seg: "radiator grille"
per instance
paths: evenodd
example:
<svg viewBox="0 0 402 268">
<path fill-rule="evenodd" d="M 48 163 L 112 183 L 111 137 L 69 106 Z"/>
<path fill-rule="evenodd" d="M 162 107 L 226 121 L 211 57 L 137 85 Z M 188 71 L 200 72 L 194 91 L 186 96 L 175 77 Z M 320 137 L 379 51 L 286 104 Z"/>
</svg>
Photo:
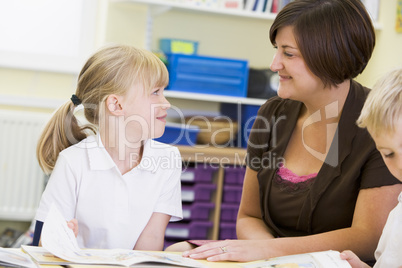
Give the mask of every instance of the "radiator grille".
<svg viewBox="0 0 402 268">
<path fill-rule="evenodd" d="M 5 110 L 0 110 L 0 219 L 8 220 L 27 221 L 31 221 L 35 215 L 45 184 L 46 177 L 39 167 L 36 157 L 36 147 L 38 138 L 44 125 L 50 117 L 48 114 Z"/>
</svg>

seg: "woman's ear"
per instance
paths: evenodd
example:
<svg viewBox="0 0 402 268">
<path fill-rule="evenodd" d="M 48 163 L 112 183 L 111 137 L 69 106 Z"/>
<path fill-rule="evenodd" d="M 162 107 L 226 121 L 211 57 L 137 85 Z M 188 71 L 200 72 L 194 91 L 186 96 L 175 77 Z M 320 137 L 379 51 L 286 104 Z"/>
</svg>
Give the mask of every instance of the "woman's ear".
<svg viewBox="0 0 402 268">
<path fill-rule="evenodd" d="M 109 95 L 106 100 L 106 106 L 109 112 L 114 115 L 123 115 L 123 109 L 121 103 L 121 97 L 117 95 L 113 94 L 111 95 Z"/>
</svg>

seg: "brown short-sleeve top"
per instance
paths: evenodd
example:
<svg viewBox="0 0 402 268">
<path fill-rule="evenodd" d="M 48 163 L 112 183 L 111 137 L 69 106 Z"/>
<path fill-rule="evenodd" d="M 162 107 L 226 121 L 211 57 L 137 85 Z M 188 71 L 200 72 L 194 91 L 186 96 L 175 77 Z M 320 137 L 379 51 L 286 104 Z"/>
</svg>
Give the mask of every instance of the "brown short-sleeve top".
<svg viewBox="0 0 402 268">
<path fill-rule="evenodd" d="M 369 89 L 365 88 L 355 81 L 351 81 L 351 86 L 341 116 L 335 136 L 323 165 L 314 179 L 307 184 L 293 189 L 278 181 L 277 170 L 283 159 L 283 155 L 296 123 L 302 104 L 301 102 L 283 99 L 276 97 L 269 99 L 260 109 L 250 134 L 247 150 L 247 163 L 248 167 L 258 172 L 261 211 L 264 222 L 279 236 L 300 236 L 320 233 L 343 228 L 351 227 L 356 201 L 360 189 L 370 188 L 401 183 L 391 175 L 367 130 L 359 128 L 356 122 L 368 93 Z"/>
</svg>

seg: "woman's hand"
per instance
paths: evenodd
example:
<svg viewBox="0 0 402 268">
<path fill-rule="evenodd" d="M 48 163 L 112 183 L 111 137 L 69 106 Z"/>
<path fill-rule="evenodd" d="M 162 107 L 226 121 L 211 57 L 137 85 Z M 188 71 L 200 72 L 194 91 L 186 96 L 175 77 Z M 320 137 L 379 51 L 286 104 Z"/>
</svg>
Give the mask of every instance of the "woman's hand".
<svg viewBox="0 0 402 268">
<path fill-rule="evenodd" d="M 206 259 L 209 261 L 238 261 L 243 262 L 264 259 L 269 255 L 274 255 L 273 253 L 267 252 L 269 248 L 268 244 L 270 240 L 223 240 L 225 241 L 212 242 L 188 251 L 183 252 L 182 256 L 191 258 L 196 259 Z"/>
<path fill-rule="evenodd" d="M 340 255 L 341 259 L 346 260 L 347 260 L 352 267 L 353 268 L 369 268 L 370 266 L 360 260 L 358 256 L 351 251 L 349 250 L 345 250 L 347 251 L 343 251 Z"/>
<path fill-rule="evenodd" d="M 78 233 L 78 223 L 77 219 L 73 219 L 69 221 L 68 220 L 67 224 L 69 228 L 73 230 L 75 237 L 77 237 Z"/>
</svg>

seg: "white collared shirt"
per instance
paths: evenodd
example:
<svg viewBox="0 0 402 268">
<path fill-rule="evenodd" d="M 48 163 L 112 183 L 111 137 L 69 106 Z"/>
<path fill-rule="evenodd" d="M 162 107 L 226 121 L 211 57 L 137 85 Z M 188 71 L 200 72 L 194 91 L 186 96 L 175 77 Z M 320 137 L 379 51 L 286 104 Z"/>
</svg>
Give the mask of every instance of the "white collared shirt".
<svg viewBox="0 0 402 268">
<path fill-rule="evenodd" d="M 44 192 L 35 219 L 44 222 L 51 204 L 55 204 L 67 220 L 77 218 L 79 225 L 78 243 L 81 248 L 116 248 L 133 249 L 138 238 L 148 222 L 153 212 L 158 212 L 170 215 L 173 222 L 182 219 L 181 193 L 180 177 L 182 162 L 178 148 L 151 140 L 145 142 L 142 158 L 140 164 L 122 176 L 114 162 L 103 146 L 99 136 L 89 136 L 79 143 L 64 150 L 60 153 L 54 169 Z"/>
<path fill-rule="evenodd" d="M 375 257 L 377 261 L 374 267 L 376 268 L 391 267 L 402 267 L 402 191 L 398 197 L 398 204 L 390 213 L 385 226 L 376 251 L 375 253 Z"/>
</svg>

